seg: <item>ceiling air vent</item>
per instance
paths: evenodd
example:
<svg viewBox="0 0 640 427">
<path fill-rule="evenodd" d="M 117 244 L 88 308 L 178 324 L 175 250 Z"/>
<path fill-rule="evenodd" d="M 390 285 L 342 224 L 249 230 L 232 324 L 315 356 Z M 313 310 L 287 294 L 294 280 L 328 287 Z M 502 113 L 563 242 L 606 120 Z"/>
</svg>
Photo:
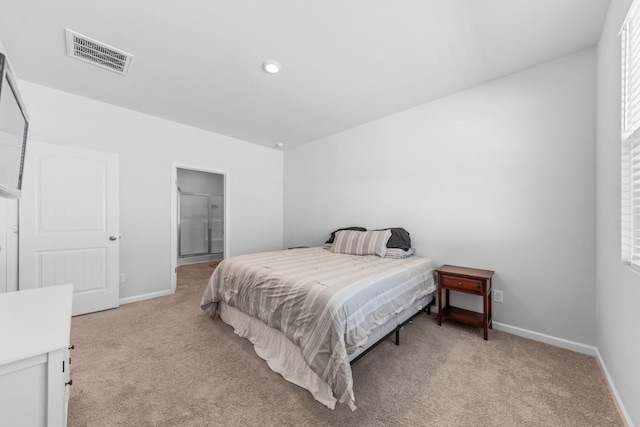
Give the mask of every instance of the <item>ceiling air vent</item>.
<svg viewBox="0 0 640 427">
<path fill-rule="evenodd" d="M 77 33 L 69 29 L 65 29 L 66 33 L 67 47 L 67 52 L 68 56 L 78 59 L 115 72 L 124 75 L 128 73 L 133 57 L 133 55 L 117 49 Z"/>
</svg>

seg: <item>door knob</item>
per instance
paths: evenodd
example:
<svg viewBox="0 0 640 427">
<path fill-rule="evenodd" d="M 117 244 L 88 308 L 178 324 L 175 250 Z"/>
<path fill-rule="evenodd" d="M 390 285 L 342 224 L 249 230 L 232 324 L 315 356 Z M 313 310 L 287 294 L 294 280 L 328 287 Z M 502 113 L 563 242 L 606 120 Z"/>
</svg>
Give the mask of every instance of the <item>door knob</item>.
<svg viewBox="0 0 640 427">
<path fill-rule="evenodd" d="M 117 237 L 115 236 L 110 236 L 109 239 L 111 241 L 116 241 L 117 239 Z"/>
</svg>

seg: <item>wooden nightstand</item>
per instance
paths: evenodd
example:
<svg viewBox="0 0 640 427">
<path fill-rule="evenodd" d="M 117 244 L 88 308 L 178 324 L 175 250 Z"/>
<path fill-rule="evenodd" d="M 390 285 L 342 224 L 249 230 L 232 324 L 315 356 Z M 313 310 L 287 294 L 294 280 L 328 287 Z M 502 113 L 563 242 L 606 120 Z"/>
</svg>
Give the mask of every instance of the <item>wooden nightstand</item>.
<svg viewBox="0 0 640 427">
<path fill-rule="evenodd" d="M 488 329 L 492 328 L 492 284 L 491 282 L 494 271 L 447 265 L 443 265 L 436 269 L 437 277 L 438 321 L 438 325 L 442 325 L 442 320 L 448 318 L 483 328 L 484 335 L 484 339 L 488 340 Z M 449 301 L 449 291 L 453 291 L 466 293 L 483 297 L 483 312 L 480 313 L 450 306 Z M 446 305 L 442 306 L 441 292 L 443 288 L 445 291 L 445 296 Z"/>
</svg>

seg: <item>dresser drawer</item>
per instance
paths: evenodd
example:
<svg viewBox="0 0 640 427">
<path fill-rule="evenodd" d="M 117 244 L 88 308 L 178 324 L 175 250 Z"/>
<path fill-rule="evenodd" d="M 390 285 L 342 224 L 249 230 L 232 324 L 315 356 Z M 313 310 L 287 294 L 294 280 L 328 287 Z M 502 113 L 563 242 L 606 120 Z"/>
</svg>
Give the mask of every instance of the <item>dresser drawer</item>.
<svg viewBox="0 0 640 427">
<path fill-rule="evenodd" d="M 478 280 L 469 279 L 442 275 L 442 286 L 452 289 L 459 289 L 465 291 L 477 293 L 482 293 L 482 281 Z"/>
</svg>

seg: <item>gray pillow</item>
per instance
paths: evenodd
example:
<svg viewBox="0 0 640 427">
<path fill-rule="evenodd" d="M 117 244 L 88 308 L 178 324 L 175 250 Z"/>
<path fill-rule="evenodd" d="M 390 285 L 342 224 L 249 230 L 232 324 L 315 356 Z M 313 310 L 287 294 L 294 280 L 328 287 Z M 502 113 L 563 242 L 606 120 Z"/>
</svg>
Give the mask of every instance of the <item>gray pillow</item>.
<svg viewBox="0 0 640 427">
<path fill-rule="evenodd" d="M 335 238 L 335 234 L 337 231 L 346 230 L 365 231 L 367 231 L 367 229 L 363 227 L 354 227 L 356 226 L 352 227 L 341 228 L 332 232 L 329 239 L 324 243 L 328 244 L 332 244 L 333 243 Z"/>
<path fill-rule="evenodd" d="M 355 255 L 376 255 L 381 257 L 385 256 L 387 248 L 387 243 L 391 235 L 391 230 L 387 230 L 371 231 L 364 231 L 342 230 L 336 231 L 334 243 L 331 247 L 330 251 L 336 253 L 341 253 Z"/>
</svg>

